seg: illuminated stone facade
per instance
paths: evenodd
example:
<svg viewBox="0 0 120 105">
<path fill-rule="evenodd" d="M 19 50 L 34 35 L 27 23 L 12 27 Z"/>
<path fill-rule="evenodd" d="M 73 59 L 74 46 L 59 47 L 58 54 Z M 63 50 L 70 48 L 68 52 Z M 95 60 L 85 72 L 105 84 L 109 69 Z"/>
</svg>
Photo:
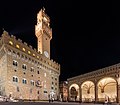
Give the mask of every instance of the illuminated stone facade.
<svg viewBox="0 0 120 105">
<path fill-rule="evenodd" d="M 68 91 L 69 91 L 68 95 L 69 95 L 68 97 L 70 101 L 74 101 L 91 102 L 116 102 L 120 103 L 120 63 L 111 66 L 100 69 L 92 72 L 77 76 L 70 78 L 67 79 L 68 83 Z"/>
<path fill-rule="evenodd" d="M 68 82 L 66 81 L 61 81 L 59 87 L 60 100 L 61 101 L 68 101 Z"/>
<path fill-rule="evenodd" d="M 38 39 L 38 50 L 37 50 L 31 46 L 24 42 L 24 44 L 21 39 L 16 39 L 16 37 L 12 35 L 8 35 L 10 34 L 4 30 L 3 33 L 1 37 L 0 38 L 0 95 L 7 96 L 7 97 L 11 96 L 17 99 L 38 100 L 47 100 L 50 98 L 47 96 L 54 97 L 56 100 L 59 94 L 59 82 L 60 68 L 60 64 L 57 63 L 51 59 L 50 58 L 50 41 L 52 37 L 52 34 L 51 29 L 49 25 L 50 20 L 48 16 L 45 14 L 45 10 L 41 9 L 37 17 L 37 24 L 35 27 L 35 32 Z M 46 19 L 44 17 L 45 15 Z M 40 22 L 41 26 L 39 24 Z"/>
</svg>

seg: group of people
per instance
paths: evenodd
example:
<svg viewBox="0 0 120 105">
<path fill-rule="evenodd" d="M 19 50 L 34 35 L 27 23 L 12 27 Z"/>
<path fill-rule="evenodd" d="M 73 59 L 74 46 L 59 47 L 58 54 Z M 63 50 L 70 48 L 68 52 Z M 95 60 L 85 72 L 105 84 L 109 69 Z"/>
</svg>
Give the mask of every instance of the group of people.
<svg viewBox="0 0 120 105">
<path fill-rule="evenodd" d="M 54 97 L 50 95 L 48 95 L 49 99 L 49 103 L 52 102 L 54 102 Z"/>
</svg>

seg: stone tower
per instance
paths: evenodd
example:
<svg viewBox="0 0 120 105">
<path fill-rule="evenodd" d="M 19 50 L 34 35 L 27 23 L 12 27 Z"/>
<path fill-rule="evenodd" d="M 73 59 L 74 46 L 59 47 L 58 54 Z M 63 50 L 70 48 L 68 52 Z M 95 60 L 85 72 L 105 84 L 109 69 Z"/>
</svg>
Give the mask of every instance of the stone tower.
<svg viewBox="0 0 120 105">
<path fill-rule="evenodd" d="M 52 29 L 50 27 L 50 19 L 45 12 L 45 11 L 44 7 L 43 9 L 41 9 L 37 15 L 37 25 L 35 25 L 35 34 L 37 38 L 38 41 L 37 46 L 38 44 L 38 48 L 37 48 L 39 52 L 45 56 L 46 57 L 50 59 L 50 41 L 52 38 Z"/>
</svg>

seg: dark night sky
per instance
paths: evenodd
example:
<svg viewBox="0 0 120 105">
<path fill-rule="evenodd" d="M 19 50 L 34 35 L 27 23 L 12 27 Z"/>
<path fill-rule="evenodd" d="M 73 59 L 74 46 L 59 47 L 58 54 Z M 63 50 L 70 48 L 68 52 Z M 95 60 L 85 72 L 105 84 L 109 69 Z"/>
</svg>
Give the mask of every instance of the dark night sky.
<svg viewBox="0 0 120 105">
<path fill-rule="evenodd" d="M 50 18 L 51 20 L 51 26 L 53 30 L 53 38 L 51 41 L 51 58 L 61 64 L 61 71 L 60 80 L 65 80 L 68 78 L 75 76 L 105 67 L 111 65 L 115 64 L 120 62 L 120 10 L 119 3 L 111 1 L 107 2 L 103 1 L 91 1 L 72 0 L 18 0 L 3 0 L 5 1 L 0 1 L 0 33 L 1 35 L 3 26 L 5 30 L 26 42 L 36 48 L 37 43 L 36 38 L 34 32 L 34 27 L 36 23 L 36 15 L 41 8 L 44 7 L 46 8 L 46 12 Z"/>
</svg>

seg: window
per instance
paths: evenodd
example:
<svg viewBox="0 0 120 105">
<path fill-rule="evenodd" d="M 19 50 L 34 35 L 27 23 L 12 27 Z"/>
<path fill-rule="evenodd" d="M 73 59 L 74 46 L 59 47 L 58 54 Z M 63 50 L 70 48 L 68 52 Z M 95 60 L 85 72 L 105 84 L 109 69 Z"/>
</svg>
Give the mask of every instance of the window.
<svg viewBox="0 0 120 105">
<path fill-rule="evenodd" d="M 20 57 L 20 53 L 17 53 L 17 56 Z"/>
<path fill-rule="evenodd" d="M 17 76 L 13 76 L 13 82 L 18 82 L 18 77 Z"/>
<path fill-rule="evenodd" d="M 52 82 L 52 86 L 54 83 L 55 82 Z"/>
<path fill-rule="evenodd" d="M 38 70 L 37 72 L 39 74 L 40 74 Z"/>
<path fill-rule="evenodd" d="M 27 60 L 27 56 L 25 56 L 25 60 Z"/>
<path fill-rule="evenodd" d="M 39 56 L 36 57 L 39 59 Z"/>
<path fill-rule="evenodd" d="M 22 81 L 23 84 L 27 84 L 27 81 L 24 77 Z"/>
<path fill-rule="evenodd" d="M 35 54 L 32 55 L 35 56 Z"/>
<path fill-rule="evenodd" d="M 13 61 L 13 65 L 16 66 L 18 65 L 18 62 L 14 60 Z"/>
<path fill-rule="evenodd" d="M 46 89 L 45 91 L 44 89 L 44 93 L 47 93 Z"/>
<path fill-rule="evenodd" d="M 10 43 L 8 44 L 13 45 L 13 42 L 11 41 L 8 42 Z"/>
<path fill-rule="evenodd" d="M 30 83 L 33 87 L 34 85 L 34 81 L 32 80 L 31 79 Z"/>
<path fill-rule="evenodd" d="M 19 45 L 16 45 L 17 48 L 20 48 Z"/>
<path fill-rule="evenodd" d="M 18 85 L 17 88 L 17 92 L 19 92 L 20 91 Z"/>
<path fill-rule="evenodd" d="M 28 50 L 28 54 L 31 54 L 30 50 L 29 52 Z"/>
<path fill-rule="evenodd" d="M 34 68 L 32 66 L 30 70 L 32 72 L 34 72 Z"/>
<path fill-rule="evenodd" d="M 26 70 L 27 68 L 26 64 L 24 64 L 23 63 L 22 68 Z"/>
<path fill-rule="evenodd" d="M 23 48 L 23 51 L 25 51 L 25 48 Z"/>
<path fill-rule="evenodd" d="M 41 92 L 37 91 L 38 94 Z"/>
<path fill-rule="evenodd" d="M 57 81 L 57 78 L 54 79 Z"/>
</svg>

